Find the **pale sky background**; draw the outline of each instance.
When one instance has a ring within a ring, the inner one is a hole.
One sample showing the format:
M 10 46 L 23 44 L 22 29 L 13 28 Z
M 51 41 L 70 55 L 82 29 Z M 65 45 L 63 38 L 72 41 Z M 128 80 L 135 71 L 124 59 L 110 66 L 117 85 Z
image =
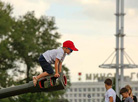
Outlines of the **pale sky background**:
M 79 50 L 78 52 L 74 52 L 70 55 L 66 57 L 64 63 L 70 70 L 71 81 L 73 82 L 78 81 L 78 72 L 82 72 L 82 81 L 85 81 L 85 75 L 86 73 L 90 74 L 95 73 L 115 73 L 115 69 L 102 69 L 98 67 L 99 65 L 103 63 L 114 50 L 115 46 L 115 35 L 114 37 L 116 26 L 115 15 L 114 15 L 116 11 L 116 0 L 1 0 L 7 2 L 13 5 L 14 9 L 13 15 L 17 17 L 24 14 L 28 11 L 35 11 L 36 16 L 39 17 L 42 15 L 50 16 L 54 16 L 56 20 L 56 26 L 58 27 L 58 31 L 62 36 L 60 40 L 59 40 L 61 43 L 66 40 L 72 40 L 75 44 L 75 45 Z M 125 38 L 125 50 L 134 61 L 134 62 L 138 64 L 138 9 L 138 0 L 125 0 L 125 26 L 124 31 L 126 35 Z M 126 69 L 124 74 L 130 76 L 130 73 L 133 72 L 138 73 L 138 69 Z

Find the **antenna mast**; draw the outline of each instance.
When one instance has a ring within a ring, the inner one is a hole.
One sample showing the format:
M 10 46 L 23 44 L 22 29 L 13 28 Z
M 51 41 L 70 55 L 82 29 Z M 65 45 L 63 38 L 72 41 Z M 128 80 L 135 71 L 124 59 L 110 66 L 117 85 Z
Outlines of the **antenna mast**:
M 124 84 L 123 85 L 124 79 L 124 68 L 138 68 L 138 64 L 137 66 L 131 59 L 130 57 L 129 60 L 127 59 L 129 61 L 130 59 L 130 62 L 131 60 L 133 64 L 129 63 L 130 64 L 124 64 L 124 35 L 125 37 L 124 30 L 124 15 L 125 17 L 124 8 L 124 0 L 116 0 L 116 15 L 115 13 L 116 17 L 116 35 L 115 33 L 116 39 L 116 46 L 115 50 L 116 54 L 115 53 L 116 58 L 116 62 L 113 64 L 114 63 L 108 64 L 106 64 L 104 63 L 98 67 L 105 68 L 115 68 L 116 70 L 116 84 L 115 86 L 117 95 L 119 95 L 119 79 L 120 81 L 120 88 L 122 88 Z M 119 76 L 119 68 L 121 72 Z

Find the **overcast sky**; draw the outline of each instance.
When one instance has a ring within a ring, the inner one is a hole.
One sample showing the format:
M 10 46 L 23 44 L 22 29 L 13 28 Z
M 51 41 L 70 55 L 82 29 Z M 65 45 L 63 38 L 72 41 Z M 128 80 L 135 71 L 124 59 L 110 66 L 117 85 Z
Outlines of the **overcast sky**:
M 78 72 L 82 72 L 83 80 L 81 81 L 85 81 L 85 74 L 88 73 L 88 74 L 93 73 L 115 73 L 115 69 L 102 69 L 98 67 L 101 64 L 105 61 L 110 54 L 114 51 L 115 45 L 115 35 L 114 37 L 116 27 L 115 24 L 116 24 L 115 17 L 116 4 L 115 0 L 1 0 L 7 2 L 13 5 L 14 9 L 14 16 L 19 17 L 17 16 L 25 14 L 28 11 L 35 11 L 36 16 L 39 17 L 42 15 L 50 16 L 54 16 L 56 20 L 56 26 L 58 27 L 58 31 L 62 36 L 60 40 L 59 40 L 61 43 L 66 40 L 73 40 L 76 46 L 79 50 L 78 52 L 74 52 L 70 55 L 65 58 L 64 64 L 70 69 L 71 81 L 73 82 L 78 80 Z M 138 64 L 138 9 L 138 0 L 125 0 L 125 26 L 124 31 L 126 35 L 125 40 L 125 48 L 126 52 L 130 55 L 134 62 Z M 130 77 L 130 73 L 133 72 L 138 73 L 138 69 L 126 69 L 125 71 L 125 75 L 129 75 Z M 109 63 L 111 62 L 110 60 Z

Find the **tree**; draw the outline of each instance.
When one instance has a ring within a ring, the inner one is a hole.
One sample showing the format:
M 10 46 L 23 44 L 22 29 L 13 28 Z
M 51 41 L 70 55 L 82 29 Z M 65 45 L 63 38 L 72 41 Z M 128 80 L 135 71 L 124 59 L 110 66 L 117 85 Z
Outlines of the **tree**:
M 16 19 L 11 15 L 13 10 L 11 5 L 9 4 L 4 4 L 4 3 L 0 1 L 0 64 L 0 75 L 3 77 L 0 77 L 0 87 L 8 87 L 12 85 L 17 85 L 22 84 L 28 82 L 32 80 L 32 76 L 35 75 L 39 74 L 36 70 L 39 65 L 38 60 L 39 56 L 44 52 L 47 50 L 59 47 L 61 44 L 57 41 L 60 37 L 61 36 L 57 31 L 57 27 L 55 26 L 55 22 L 53 17 L 51 17 L 41 16 L 40 18 L 36 18 L 34 12 L 29 12 L 22 16 L 21 16 L 17 19 Z M 65 91 L 56 91 L 58 92 L 44 93 L 33 93 L 35 94 L 30 93 L 18 96 L 18 98 L 15 97 L 2 100 L 4 102 L 30 102 L 30 100 L 35 100 L 32 102 L 40 102 L 45 100 L 51 102 L 57 99 L 63 98 L 62 95 L 63 95 Z M 70 82 L 69 75 L 69 71 L 67 67 L 63 66 L 63 70 L 66 75 L 68 79 L 68 82 Z M 22 70 L 20 64 L 24 64 L 26 67 Z M 8 72 L 10 70 L 12 70 L 13 76 L 10 76 Z M 26 76 L 24 77 L 20 77 L 21 75 Z M 16 81 L 13 77 L 15 78 L 16 76 Z
M 27 66 L 26 71 L 26 82 L 30 82 L 28 81 L 33 79 L 32 78 L 31 76 L 32 76 L 30 71 L 33 71 L 34 73 L 34 66 L 35 68 L 38 64 L 38 59 L 40 55 L 40 54 L 49 49 L 56 48 L 61 44 L 56 41 L 59 37 L 60 39 L 60 35 L 56 32 L 53 32 L 57 29 L 56 28 L 54 24 L 55 24 L 53 19 L 49 19 L 49 18 L 43 16 L 40 18 L 39 19 L 34 16 L 34 12 L 29 12 L 25 15 L 20 17 L 16 22 L 14 26 L 14 29 L 10 37 L 11 37 L 11 46 L 13 47 L 13 51 L 17 53 L 16 54 L 18 57 L 18 61 L 22 62 Z
M 58 41 L 56 40 L 60 38 L 60 36 L 56 31 L 55 23 L 53 18 L 51 18 L 43 16 L 41 18 L 37 18 L 34 16 L 34 12 L 29 12 L 23 16 L 20 17 L 16 22 L 13 28 L 14 29 L 10 37 L 11 39 L 11 45 L 13 49 L 13 50 L 18 57 L 18 59 L 19 61 L 24 63 L 27 67 L 26 68 L 26 82 L 28 82 L 33 79 L 32 78 L 33 75 L 36 75 L 36 67 L 38 67 L 38 59 L 41 54 L 47 50 L 59 47 L 60 43 L 56 42 Z M 48 95 L 50 99 L 48 100 L 53 100 L 58 98 L 62 95 L 63 95 L 65 91 L 57 91 L 59 92 L 54 92 L 46 94 L 44 95 L 46 96 Z M 25 94 L 27 95 L 23 95 L 19 96 L 18 101 L 20 102 L 27 97 L 28 97 L 28 100 L 31 99 L 37 95 L 35 94 Z M 63 66 L 63 69 L 69 80 L 68 70 L 69 71 L 67 67 Z M 43 96 L 40 96 L 40 94 L 37 94 L 39 98 L 37 98 L 34 99 L 35 101 L 33 102 L 37 102 L 37 99 L 41 100 L 40 99 L 41 97 L 43 101 L 44 100 Z M 19 78 L 18 84 L 20 84 L 24 83 L 24 80 L 20 80 Z M 20 71 L 19 67 L 18 69 L 17 67 L 18 72 L 23 73 L 25 73 L 25 71 Z M 48 99 L 47 97 L 46 99 Z
M 1 75 L 0 80 L 0 88 L 6 87 L 10 87 L 9 86 L 13 85 L 13 79 L 10 75 L 9 77 L 8 71 L 11 69 L 16 67 L 15 62 L 14 64 L 15 58 L 13 51 L 12 53 L 11 46 L 9 44 L 10 41 L 9 36 L 10 35 L 12 30 L 12 26 L 14 23 L 14 18 L 10 15 L 12 15 L 12 11 L 13 9 L 11 5 L 10 4 L 6 4 L 0 1 L 0 77 Z M 5 99 L 1 100 L 1 102 L 7 102 L 11 101 L 12 102 L 12 99 L 10 98 Z
M 15 59 L 14 54 L 11 50 L 11 46 L 9 44 L 10 41 L 9 36 L 10 35 L 12 30 L 12 26 L 14 23 L 14 18 L 11 17 L 12 11 L 12 6 L 11 6 L 8 4 L 6 4 L 0 1 L 0 76 L 3 76 L 1 77 L 0 78 L 0 87 L 7 87 L 13 84 L 10 82 L 12 81 L 10 77 L 9 77 L 7 72 L 10 68 L 11 69 L 15 67 L 14 61 Z

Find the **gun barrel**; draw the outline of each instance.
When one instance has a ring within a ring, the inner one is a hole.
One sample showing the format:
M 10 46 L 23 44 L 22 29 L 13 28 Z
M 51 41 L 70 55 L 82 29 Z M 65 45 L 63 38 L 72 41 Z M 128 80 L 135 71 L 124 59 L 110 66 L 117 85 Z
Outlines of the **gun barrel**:
M 66 88 L 67 82 L 67 80 L 63 73 L 60 73 L 60 77 L 56 78 L 55 79 L 54 75 L 47 76 L 38 80 L 36 87 L 34 87 L 33 81 L 29 81 L 31 82 L 25 84 L 12 87 L 1 89 L 0 90 L 0 99 L 13 96 L 22 94 L 32 92 L 32 93 L 37 92 L 48 92 L 61 90 Z
M 33 92 L 34 86 L 32 81 L 30 81 L 30 82 L 25 84 L 13 87 L 5 88 L 0 90 L 0 99 L 3 98 L 4 98 L 17 95 L 24 94 L 24 93 Z

